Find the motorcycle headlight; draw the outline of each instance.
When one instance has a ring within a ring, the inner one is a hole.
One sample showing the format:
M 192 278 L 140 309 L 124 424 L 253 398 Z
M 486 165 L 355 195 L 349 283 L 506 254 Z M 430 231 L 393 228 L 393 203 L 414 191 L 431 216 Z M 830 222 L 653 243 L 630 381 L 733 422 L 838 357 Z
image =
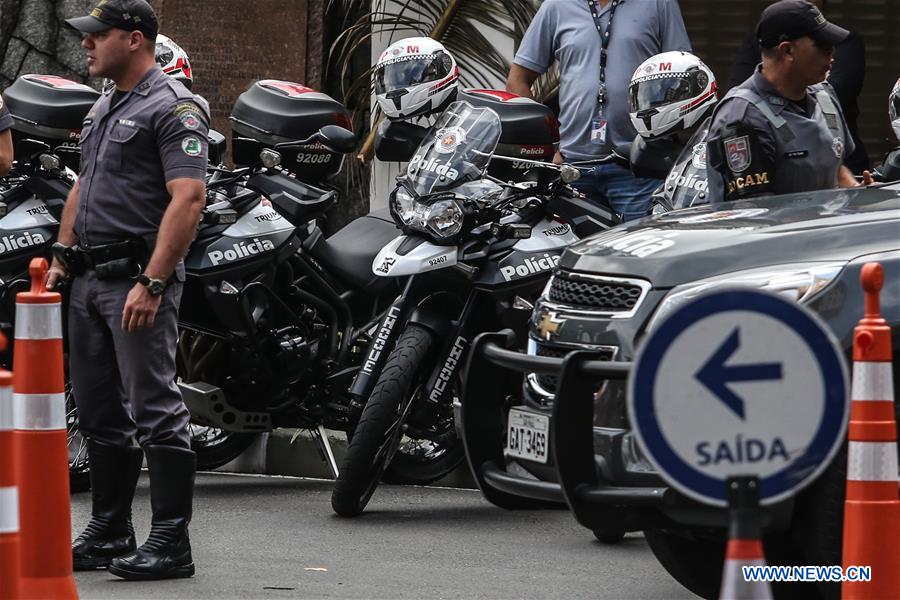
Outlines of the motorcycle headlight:
M 441 237 L 450 237 L 457 234 L 461 229 L 463 224 L 464 214 L 463 209 L 457 201 L 447 199 L 438 201 L 429 206 L 424 218 L 424 223 L 431 232 Z
M 391 201 L 391 207 L 395 215 L 401 220 L 404 225 L 408 225 L 417 217 L 416 202 L 413 196 L 403 187 L 397 187 L 394 191 Z
M 808 302 L 828 285 L 841 271 L 846 263 L 842 262 L 830 262 L 828 263 L 807 263 L 779 265 L 730 273 L 678 286 L 672 289 L 660 304 L 647 327 L 648 332 L 654 329 L 673 311 L 699 295 L 716 289 L 739 286 L 761 289 L 779 294 L 792 301 L 803 303 Z

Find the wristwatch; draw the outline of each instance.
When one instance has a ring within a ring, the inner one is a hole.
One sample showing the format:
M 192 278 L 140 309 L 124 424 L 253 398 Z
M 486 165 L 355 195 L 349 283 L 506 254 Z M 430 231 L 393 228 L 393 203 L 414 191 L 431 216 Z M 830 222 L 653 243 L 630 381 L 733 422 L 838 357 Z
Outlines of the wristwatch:
M 151 278 L 142 273 L 136 278 L 139 283 L 147 287 L 148 291 L 151 296 L 159 296 L 163 294 L 167 286 L 166 282 L 160 279 Z

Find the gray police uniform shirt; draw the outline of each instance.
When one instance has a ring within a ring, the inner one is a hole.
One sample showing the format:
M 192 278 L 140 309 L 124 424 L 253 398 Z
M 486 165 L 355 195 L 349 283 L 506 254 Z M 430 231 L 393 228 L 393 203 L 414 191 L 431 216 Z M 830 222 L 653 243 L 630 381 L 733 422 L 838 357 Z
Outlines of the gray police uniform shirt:
M 166 75 L 155 65 L 136 87 L 113 104 L 114 92 L 110 91 L 98 100 L 85 118 L 80 140 L 81 152 L 80 196 L 74 229 L 81 245 L 94 245 L 140 237 L 148 238 L 156 235 L 171 198 L 166 183 L 178 178 L 205 180 L 208 150 L 209 115 L 207 109 L 178 81 Z
M 2 96 L 0 96 L 0 132 L 10 129 L 13 125 L 13 120 L 6 106 Z
M 854 144 L 835 93 L 827 82 L 808 87 L 806 100 L 798 103 L 785 98 L 762 76 L 759 66 L 756 72 L 742 84 L 732 89 L 715 109 L 709 133 L 707 150 L 710 200 L 715 202 L 769 194 L 781 194 L 833 188 L 837 186 L 838 174 L 844 159 L 854 151 Z
M 608 94 L 606 117 L 608 121 L 607 144 L 602 145 L 590 142 L 592 122 L 598 111 L 597 97 L 599 88 L 601 39 L 591 13 L 587 0 L 545 0 L 528 29 L 514 60 L 515 64 L 538 73 L 544 73 L 557 60 L 560 68 L 560 151 L 568 160 L 588 160 L 607 155 L 612 148 L 624 156 L 628 156 L 632 142 L 637 134 L 630 121 L 627 104 L 627 91 L 633 73 L 644 60 L 658 53 L 677 50 L 692 51 L 678 3 L 674 0 L 620 0 L 613 16 L 606 68 L 606 83 Z M 611 0 L 602 10 L 601 26 L 606 30 L 612 4 Z

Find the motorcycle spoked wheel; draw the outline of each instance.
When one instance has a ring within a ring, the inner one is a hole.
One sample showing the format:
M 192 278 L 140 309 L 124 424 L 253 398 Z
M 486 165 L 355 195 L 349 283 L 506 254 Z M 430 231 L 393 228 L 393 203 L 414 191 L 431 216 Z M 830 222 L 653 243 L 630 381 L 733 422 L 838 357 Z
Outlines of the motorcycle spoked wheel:
M 209 426 L 199 424 L 192 421 L 189 425 L 191 440 L 191 449 L 196 453 L 198 470 L 213 470 L 226 464 L 244 452 L 252 443 L 256 434 L 233 432 Z
M 196 454 L 198 470 L 212 470 L 225 465 L 245 451 L 252 443 L 256 434 L 229 431 L 196 421 L 192 418 L 189 427 L 191 442 L 191 448 Z M 206 355 L 201 362 L 214 363 L 221 350 L 213 339 L 201 333 L 188 332 L 183 330 L 179 334 L 178 352 L 176 366 L 179 378 L 187 377 L 188 381 L 205 380 L 215 385 L 221 385 L 217 377 L 198 367 L 193 359 L 195 355 Z
M 363 410 L 350 441 L 332 493 L 332 507 L 335 513 L 343 517 L 352 517 L 361 514 L 368 503 L 388 465 L 395 456 L 403 435 L 403 426 L 412 403 L 413 395 L 409 393 L 416 388 L 415 384 L 427 374 L 420 372 L 434 340 L 429 330 L 411 323 L 399 338 L 384 367 Z
M 66 416 L 70 493 L 77 493 L 89 491 L 91 487 L 90 478 L 90 466 L 87 448 L 87 440 L 82 434 L 79 427 L 77 413 L 71 388 L 71 383 L 67 381 L 66 385 L 65 404 Z
M 418 438 L 407 432 L 402 435 L 397 450 L 382 477 L 383 482 L 391 484 L 414 485 L 427 485 L 440 479 L 455 470 L 465 459 L 465 449 L 462 441 L 457 435 L 451 406 L 441 406 L 437 424 L 430 428 L 426 437 Z M 454 384 L 453 393 L 458 397 L 461 386 L 458 381 Z M 417 398 L 421 391 L 421 387 L 411 394 L 411 398 Z

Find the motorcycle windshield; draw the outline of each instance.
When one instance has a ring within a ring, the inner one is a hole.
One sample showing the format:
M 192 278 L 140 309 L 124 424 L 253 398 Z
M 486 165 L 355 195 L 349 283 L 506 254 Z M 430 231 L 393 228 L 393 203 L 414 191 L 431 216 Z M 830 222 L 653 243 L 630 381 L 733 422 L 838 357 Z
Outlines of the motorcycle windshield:
M 449 105 L 426 135 L 407 167 L 406 179 L 408 187 L 419 197 L 449 190 L 465 183 L 481 179 L 500 138 L 501 122 L 497 113 L 488 108 L 477 108 L 464 101 L 458 101 Z
M 699 126 L 682 151 L 666 179 L 665 188 L 669 201 L 674 209 L 685 208 L 709 203 L 708 191 L 707 158 L 706 140 L 711 120 L 710 116 Z

